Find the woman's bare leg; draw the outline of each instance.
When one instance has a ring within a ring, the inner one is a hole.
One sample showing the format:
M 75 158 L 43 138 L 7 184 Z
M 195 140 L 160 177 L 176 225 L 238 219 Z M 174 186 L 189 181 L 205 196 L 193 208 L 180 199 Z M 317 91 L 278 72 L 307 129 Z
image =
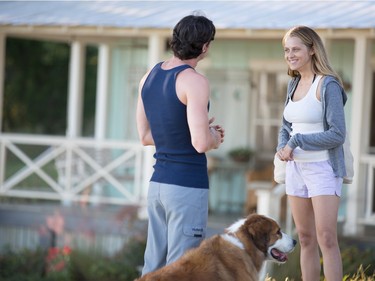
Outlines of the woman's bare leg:
M 312 203 L 315 215 L 315 220 L 318 243 L 322 253 L 324 274 L 327 281 L 341 281 L 343 277 L 341 255 L 338 243 L 337 234 L 337 221 L 340 198 L 333 195 L 328 195 L 324 196 L 317 196 L 312 199 Z
M 302 279 L 305 281 L 318 281 L 320 278 L 320 262 L 319 249 L 317 239 L 315 223 L 315 218 L 313 206 L 311 198 L 303 198 L 292 196 L 288 196 L 291 207 L 293 217 L 296 227 L 299 239 L 301 250 L 300 258 L 300 262 L 302 274 Z

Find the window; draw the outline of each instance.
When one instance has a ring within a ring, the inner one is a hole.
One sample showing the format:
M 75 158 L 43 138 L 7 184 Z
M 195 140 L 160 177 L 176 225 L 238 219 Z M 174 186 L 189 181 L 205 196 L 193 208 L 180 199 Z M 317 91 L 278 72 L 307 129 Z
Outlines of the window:
M 278 134 L 281 123 L 285 99 L 286 97 L 287 85 L 289 78 L 285 72 L 285 70 L 281 71 L 270 71 L 254 72 L 254 84 L 256 88 L 256 93 L 254 111 L 255 143 L 260 157 L 267 159 L 273 157 L 277 144 Z

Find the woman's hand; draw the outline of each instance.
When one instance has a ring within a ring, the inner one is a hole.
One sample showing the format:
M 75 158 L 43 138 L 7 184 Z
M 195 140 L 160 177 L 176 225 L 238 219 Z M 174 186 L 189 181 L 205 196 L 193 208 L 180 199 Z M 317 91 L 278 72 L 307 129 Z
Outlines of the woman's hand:
M 280 149 L 277 153 L 278 158 L 283 161 L 292 161 L 293 159 L 293 153 L 292 155 L 293 149 L 286 145 L 284 148 Z

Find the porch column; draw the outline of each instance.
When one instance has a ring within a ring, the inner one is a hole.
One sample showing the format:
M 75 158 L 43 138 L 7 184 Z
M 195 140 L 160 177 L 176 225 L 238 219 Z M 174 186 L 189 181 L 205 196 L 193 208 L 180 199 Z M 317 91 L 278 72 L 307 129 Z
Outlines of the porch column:
M 4 33 L 0 33 L 0 133 L 2 132 L 3 116 L 3 104 L 4 86 L 4 77 L 5 61 L 6 37 Z
M 346 220 L 344 226 L 344 235 L 356 235 L 363 231 L 363 227 L 359 224 L 359 218 L 364 215 L 362 210 L 365 203 L 365 177 L 363 166 L 361 169 L 360 158 L 367 141 L 363 140 L 364 133 L 367 129 L 368 120 L 364 118 L 364 114 L 369 111 L 365 110 L 366 104 L 370 104 L 366 99 L 366 95 L 369 96 L 368 87 L 366 85 L 366 81 L 370 81 L 370 74 L 369 67 L 366 62 L 369 61 L 370 54 L 369 41 L 364 37 L 359 37 L 355 39 L 353 79 L 353 93 L 351 121 L 350 131 L 351 149 L 354 156 L 354 161 L 353 165 L 354 169 L 354 175 L 353 182 L 347 189 Z
M 146 201 L 149 182 L 153 172 L 153 168 L 154 160 L 153 155 L 155 152 L 155 146 L 145 146 L 144 149 L 143 162 L 142 175 L 143 175 L 141 188 L 142 188 L 140 195 L 142 208 L 139 213 L 139 216 L 144 218 L 147 217 Z M 149 36 L 148 43 L 148 65 L 150 69 L 157 63 L 161 60 L 163 50 L 165 41 L 164 42 L 165 38 L 158 34 L 154 34 Z
M 66 134 L 68 138 L 73 138 L 81 136 L 83 106 L 82 102 L 83 98 L 83 81 L 84 73 L 85 51 L 85 46 L 81 42 L 75 41 L 71 44 L 70 67 L 69 73 L 68 104 L 68 119 L 67 130 Z
M 67 129 L 66 134 L 67 138 L 75 138 L 81 135 L 83 107 L 82 109 L 83 91 L 84 63 L 85 59 L 85 47 L 81 42 L 75 41 L 71 45 L 71 49 L 69 69 L 68 94 L 67 124 Z M 72 196 L 71 192 L 72 184 L 71 180 L 73 171 L 71 170 L 73 158 L 71 149 L 68 149 L 66 153 L 65 168 L 66 166 L 64 192 L 62 195 L 62 203 L 65 205 L 70 205 L 72 200 Z
M 95 139 L 102 140 L 106 138 L 107 113 L 108 94 L 109 76 L 110 52 L 110 46 L 107 44 L 101 44 L 99 47 L 98 62 L 98 66 L 96 102 L 95 127 Z
M 95 127 L 94 138 L 99 141 L 105 140 L 107 136 L 106 131 L 107 123 L 108 115 L 107 117 L 108 107 L 108 96 L 110 69 L 109 71 L 110 61 L 110 56 L 111 54 L 110 45 L 104 43 L 99 45 L 98 57 L 97 80 L 96 100 Z M 100 198 L 104 193 L 103 186 L 100 182 L 96 181 L 93 185 L 93 190 L 92 195 L 94 196 L 92 204 L 96 205 L 100 204 Z M 94 157 L 95 161 L 100 165 L 103 163 L 102 158 L 103 158 L 101 149 L 96 149 Z

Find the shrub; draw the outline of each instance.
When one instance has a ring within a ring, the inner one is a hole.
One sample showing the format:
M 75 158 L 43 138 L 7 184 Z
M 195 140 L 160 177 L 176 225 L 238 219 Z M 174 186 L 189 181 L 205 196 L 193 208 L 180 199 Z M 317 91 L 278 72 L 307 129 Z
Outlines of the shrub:
M 44 273 L 44 259 L 46 252 L 40 249 L 35 251 L 27 250 L 23 250 L 17 253 L 13 251 L 6 247 L 0 256 L 0 281 L 29 281 L 38 280 Z
M 71 280 L 82 281 L 124 281 L 133 280 L 139 276 L 138 267 L 143 264 L 143 256 L 145 248 L 145 242 L 133 240 L 125 245 L 121 251 L 111 258 L 105 257 L 97 253 L 81 252 L 73 253 L 71 257 Z
M 139 276 L 138 267 L 143 264 L 143 257 L 145 246 L 145 241 L 132 240 L 124 246 L 122 250 L 114 256 L 110 257 L 106 257 L 102 254 L 87 251 L 73 250 L 66 255 L 65 248 L 57 250 L 54 248 L 47 250 L 38 249 L 33 251 L 29 250 L 25 250 L 16 252 L 6 248 L 0 255 L 0 281 L 116 281 L 131 281 Z M 59 267 L 61 261 L 60 256 L 64 261 L 64 267 Z

